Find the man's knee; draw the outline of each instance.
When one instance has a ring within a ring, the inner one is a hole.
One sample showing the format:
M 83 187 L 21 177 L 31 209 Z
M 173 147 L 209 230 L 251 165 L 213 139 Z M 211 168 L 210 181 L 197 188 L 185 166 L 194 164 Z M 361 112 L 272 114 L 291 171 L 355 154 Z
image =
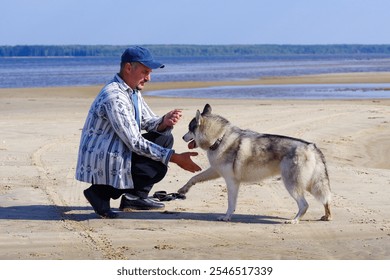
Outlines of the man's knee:
M 154 132 L 150 132 L 143 134 L 143 137 L 148 140 L 156 144 L 165 148 L 172 148 L 174 143 L 174 138 L 172 134 L 171 133 L 167 134 L 161 134 Z

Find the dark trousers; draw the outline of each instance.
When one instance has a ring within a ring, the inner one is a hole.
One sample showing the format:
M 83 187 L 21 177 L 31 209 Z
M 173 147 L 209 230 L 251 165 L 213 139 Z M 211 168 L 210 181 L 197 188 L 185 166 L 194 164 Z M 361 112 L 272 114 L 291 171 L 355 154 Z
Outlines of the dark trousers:
M 133 153 L 132 156 L 132 177 L 134 185 L 134 189 L 117 189 L 108 185 L 104 185 L 92 184 L 91 187 L 103 200 L 118 199 L 122 194 L 127 193 L 143 198 L 147 198 L 149 193 L 153 186 L 155 184 L 161 181 L 165 176 L 167 172 L 167 167 L 164 163 Z M 172 134 L 164 135 L 153 132 L 149 132 L 142 135 L 144 138 L 165 148 L 172 148 L 174 140 Z

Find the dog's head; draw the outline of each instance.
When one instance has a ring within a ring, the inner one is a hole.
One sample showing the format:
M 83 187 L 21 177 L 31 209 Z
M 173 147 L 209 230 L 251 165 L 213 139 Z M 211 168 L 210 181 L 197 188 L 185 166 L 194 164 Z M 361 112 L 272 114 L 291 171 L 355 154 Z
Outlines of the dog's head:
M 210 115 L 212 110 L 210 105 L 206 104 L 204 108 L 202 113 L 198 110 L 197 109 L 196 115 L 190 122 L 188 127 L 188 131 L 183 137 L 184 142 L 189 142 L 188 147 L 191 149 L 197 148 L 199 146 L 197 142 L 196 141 L 196 135 L 202 122 L 202 118 L 207 115 Z
M 221 143 L 222 139 L 230 125 L 229 121 L 221 116 L 212 114 L 212 110 L 210 105 L 206 104 L 204 108 L 202 113 L 198 110 L 195 117 L 189 124 L 189 131 L 183 136 L 183 140 L 189 143 L 187 147 L 191 149 L 199 147 L 205 150 L 215 150 Z

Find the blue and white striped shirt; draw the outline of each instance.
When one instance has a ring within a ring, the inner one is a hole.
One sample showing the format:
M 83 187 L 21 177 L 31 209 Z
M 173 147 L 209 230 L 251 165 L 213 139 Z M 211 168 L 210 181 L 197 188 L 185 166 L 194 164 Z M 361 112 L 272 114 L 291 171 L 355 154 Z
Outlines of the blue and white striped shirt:
M 104 86 L 94 101 L 91 106 L 81 135 L 76 172 L 76 179 L 88 183 L 110 185 L 119 189 L 134 189 L 131 172 L 131 156 L 133 152 L 150 158 L 162 162 L 167 165 L 174 150 L 165 148 L 158 145 L 143 138 L 135 118 L 134 108 L 130 94 L 138 94 L 138 106 L 141 117 L 141 129 L 148 131 L 157 131 L 157 128 L 162 121 L 162 117 L 159 117 L 153 113 L 138 91 L 134 93 L 132 89 L 117 75 L 108 84 Z M 172 129 L 167 129 L 164 133 L 170 133 Z

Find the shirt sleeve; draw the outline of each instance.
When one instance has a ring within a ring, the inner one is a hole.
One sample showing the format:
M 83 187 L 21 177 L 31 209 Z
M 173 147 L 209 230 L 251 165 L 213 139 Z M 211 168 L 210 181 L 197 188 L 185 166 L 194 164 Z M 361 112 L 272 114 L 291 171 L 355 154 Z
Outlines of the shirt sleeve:
M 163 131 L 161 132 L 157 130 L 159 125 L 163 122 L 163 117 L 160 117 L 155 114 L 150 108 L 143 98 L 142 95 L 139 95 L 139 99 L 141 103 L 142 117 L 141 125 L 142 129 L 143 129 L 149 132 L 151 131 L 156 132 L 162 134 L 168 134 L 172 132 L 173 127 L 169 127 Z
M 142 135 L 138 128 L 134 114 L 134 108 L 130 98 L 126 92 L 118 91 L 114 93 L 111 93 L 103 104 L 105 113 L 116 133 L 131 151 L 143 156 L 145 156 L 157 161 L 160 161 L 167 165 L 174 150 L 162 147 L 142 137 Z M 142 114 L 143 118 L 142 123 L 144 123 L 145 129 L 156 130 L 161 120 L 162 119 L 153 114 L 150 109 L 145 103 L 142 97 Z M 145 120 L 144 117 L 144 112 L 145 114 Z

